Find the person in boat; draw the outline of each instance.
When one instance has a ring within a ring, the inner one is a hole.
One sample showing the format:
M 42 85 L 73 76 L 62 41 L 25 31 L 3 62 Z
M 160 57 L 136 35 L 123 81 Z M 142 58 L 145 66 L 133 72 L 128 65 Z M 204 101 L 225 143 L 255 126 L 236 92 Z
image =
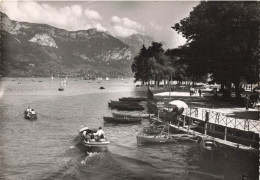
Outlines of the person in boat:
M 32 116 L 34 114 L 36 114 L 33 108 L 31 111 Z
M 29 105 L 26 110 L 26 113 L 24 114 L 27 114 L 31 112 L 31 109 Z
M 95 136 L 93 132 L 92 132 L 90 136 L 90 140 L 91 142 L 95 141 Z
M 96 137 L 97 135 L 97 140 L 101 139 L 102 136 L 104 139 L 104 130 L 103 132 L 102 127 L 99 127 L 99 130 L 95 133 L 94 134 Z

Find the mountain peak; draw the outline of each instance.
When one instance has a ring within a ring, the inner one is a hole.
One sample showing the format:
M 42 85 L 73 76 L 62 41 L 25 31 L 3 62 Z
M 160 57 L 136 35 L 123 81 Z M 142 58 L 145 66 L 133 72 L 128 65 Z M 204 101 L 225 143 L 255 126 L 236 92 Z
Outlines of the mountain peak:
M 6 14 L 0 11 L 0 17 L 2 21 L 2 18 L 6 18 L 10 19 Z

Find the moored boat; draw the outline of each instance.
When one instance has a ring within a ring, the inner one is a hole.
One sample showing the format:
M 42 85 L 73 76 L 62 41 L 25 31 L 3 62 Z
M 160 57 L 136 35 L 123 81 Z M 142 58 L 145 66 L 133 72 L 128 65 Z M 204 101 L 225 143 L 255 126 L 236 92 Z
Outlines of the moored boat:
M 146 135 L 142 134 L 141 136 L 140 134 L 136 136 L 137 138 L 137 143 L 139 144 L 143 144 L 164 143 L 174 143 L 178 141 L 188 141 L 192 140 L 193 141 L 197 139 L 197 136 L 196 136 L 189 134 L 162 134 L 155 136 L 157 135 Z
M 111 108 L 114 109 L 122 110 L 131 111 L 140 111 L 144 110 L 144 107 L 142 106 L 136 106 L 122 105 L 112 105 Z
M 113 117 L 124 117 L 139 118 L 150 118 L 148 117 L 155 115 L 153 114 L 141 113 L 131 112 L 133 113 L 129 112 L 131 113 L 127 112 L 128 113 L 124 112 L 112 112 Z
M 211 138 L 207 138 L 203 137 L 199 140 L 199 143 L 200 149 L 202 153 L 206 153 L 214 151 L 216 151 L 220 150 L 220 144 L 215 141 L 215 140 Z
M 136 118 L 122 117 L 124 118 L 116 117 L 103 117 L 104 121 L 114 123 L 132 123 L 141 122 L 142 120 L 142 118 Z
M 108 103 L 109 106 L 114 105 L 129 105 L 136 106 L 140 105 L 139 102 L 134 102 L 128 101 L 130 102 L 126 101 L 112 101 Z
M 128 101 L 137 102 L 146 101 L 147 99 L 148 98 L 138 97 L 122 97 L 124 98 L 119 98 L 119 101 Z

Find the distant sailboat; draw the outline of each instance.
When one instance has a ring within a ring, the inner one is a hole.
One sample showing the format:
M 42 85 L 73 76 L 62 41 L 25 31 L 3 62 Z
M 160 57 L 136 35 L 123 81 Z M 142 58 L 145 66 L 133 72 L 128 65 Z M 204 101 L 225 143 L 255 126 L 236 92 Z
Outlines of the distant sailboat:
M 107 76 L 106 79 L 106 81 L 109 81 L 110 80 Z
M 54 78 L 52 75 L 52 80 L 53 82 Z
M 58 91 L 64 91 L 64 88 L 62 86 L 63 83 L 61 82 L 63 82 L 61 78 L 60 79 L 60 88 L 59 86 Z
M 122 76 L 121 80 L 123 81 L 124 79 Z

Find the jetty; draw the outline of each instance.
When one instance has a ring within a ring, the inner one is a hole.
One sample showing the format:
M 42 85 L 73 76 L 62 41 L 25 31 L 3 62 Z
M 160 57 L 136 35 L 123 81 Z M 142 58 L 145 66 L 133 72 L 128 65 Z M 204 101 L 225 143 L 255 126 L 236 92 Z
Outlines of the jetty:
M 220 108 L 219 111 L 208 108 L 198 107 L 194 107 L 190 106 L 192 107 L 186 109 L 177 121 L 170 124 L 170 130 L 175 131 L 173 132 L 179 131 L 195 135 L 199 138 L 208 137 L 213 138 L 224 147 L 244 151 L 255 153 L 259 153 L 259 142 L 260 124 L 259 120 L 255 120 L 243 117 L 243 118 L 231 113 L 223 113 Z M 171 96 L 169 96 L 169 92 L 160 92 L 158 97 L 158 90 L 153 91 L 149 89 L 147 103 L 149 111 L 169 121 L 172 121 L 171 111 L 172 109 L 166 104 L 171 100 L 183 99 L 185 96 L 187 99 L 192 98 L 188 93 L 175 92 L 171 92 Z

